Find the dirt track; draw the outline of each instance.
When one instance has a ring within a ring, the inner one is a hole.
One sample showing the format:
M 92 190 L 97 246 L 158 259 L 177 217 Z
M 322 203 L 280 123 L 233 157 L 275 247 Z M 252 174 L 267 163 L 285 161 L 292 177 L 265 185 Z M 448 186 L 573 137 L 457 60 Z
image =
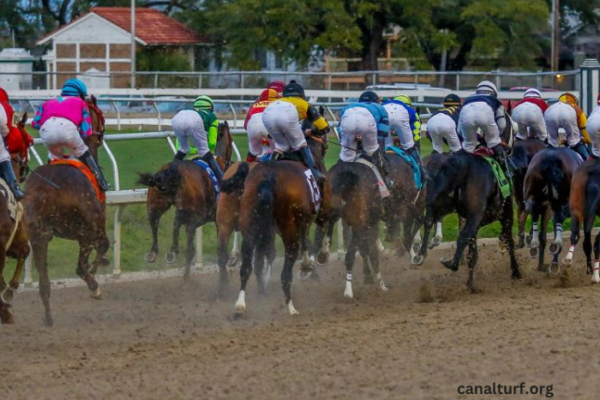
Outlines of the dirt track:
M 56 327 L 49 329 L 42 326 L 42 305 L 36 292 L 19 293 L 13 304 L 17 325 L 0 327 L 0 391 L 3 399 L 113 399 L 130 398 L 153 399 L 364 399 L 368 398 L 425 399 L 458 398 L 458 385 L 551 385 L 555 399 L 597 398 L 600 387 L 598 372 L 600 353 L 595 344 L 600 332 L 600 286 L 591 286 L 583 269 L 576 269 L 562 278 L 546 278 L 533 271 L 533 263 L 523 261 L 524 280 L 512 284 L 507 258 L 489 248 L 482 251 L 475 283 L 482 292 L 473 296 L 465 292 L 466 270 L 452 275 L 436 262 L 441 253 L 434 253 L 420 270 L 405 269 L 406 259 L 386 261 L 383 274 L 391 290 L 387 294 L 362 284 L 362 266 L 355 268 L 355 301 L 343 300 L 344 271 L 337 260 L 321 272 L 321 282 L 293 282 L 294 302 L 301 315 L 293 318 L 286 315 L 279 283 L 271 284 L 267 298 L 257 296 L 253 277 L 247 298 L 248 316 L 235 322 L 232 317 L 239 279 L 236 274 L 229 298 L 215 302 L 212 295 L 217 276 L 194 276 L 194 283 L 184 286 L 179 279 L 105 285 L 101 302 L 90 299 L 86 288 L 54 290 L 52 298 Z M 465 396 L 472 398 L 539 398 L 543 395 L 518 396 Z

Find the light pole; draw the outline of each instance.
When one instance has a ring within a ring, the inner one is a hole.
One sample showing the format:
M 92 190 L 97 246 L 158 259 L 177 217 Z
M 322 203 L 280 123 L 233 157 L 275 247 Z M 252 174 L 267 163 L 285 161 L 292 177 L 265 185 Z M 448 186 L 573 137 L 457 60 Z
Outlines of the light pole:
M 131 87 L 133 90 L 136 86 L 136 78 L 135 74 L 136 70 L 136 54 L 135 31 L 136 26 L 135 21 L 135 0 L 131 0 L 131 50 L 130 58 L 131 74 Z
M 553 0 L 552 5 L 552 40 L 551 63 L 551 67 L 552 71 L 558 71 L 559 69 L 560 28 L 560 0 Z

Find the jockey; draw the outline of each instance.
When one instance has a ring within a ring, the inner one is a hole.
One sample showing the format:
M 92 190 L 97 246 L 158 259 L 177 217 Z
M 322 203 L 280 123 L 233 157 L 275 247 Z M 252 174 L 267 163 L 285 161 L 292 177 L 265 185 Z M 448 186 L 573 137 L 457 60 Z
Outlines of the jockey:
M 12 121 L 14 112 L 8 101 L 8 97 L 4 89 L 0 88 L 0 133 L 2 137 L 2 141 L 0 144 L 0 173 L 10 188 L 16 199 L 21 201 L 24 197 L 24 193 L 20 188 L 12 166 L 10 154 L 5 143 L 15 127 L 13 125 Z
M 69 79 L 64 83 L 60 97 L 46 102 L 38 109 L 32 123 L 33 128 L 40 130 L 40 137 L 49 151 L 51 159 L 64 158 L 64 147 L 71 150 L 72 154 L 85 164 L 92 172 L 96 178 L 101 191 L 107 191 L 110 187 L 98 165 L 89 150 L 83 139 L 88 138 L 92 135 L 92 122 L 86 102 L 87 90 L 85 84 L 77 79 Z
M 597 99 L 597 103 L 598 107 L 595 108 L 587 120 L 587 124 L 586 129 L 592 143 L 591 157 L 596 159 L 600 159 L 600 93 Z
M 492 149 L 497 159 L 502 165 L 505 171 L 510 175 L 507 162 L 505 149 L 500 136 L 500 132 L 505 130 L 507 125 L 506 110 L 498 98 L 496 86 L 491 81 L 483 81 L 478 84 L 475 94 L 468 97 L 463 104 L 459 119 L 459 132 L 464 139 L 463 146 L 463 150 L 468 153 L 473 153 L 478 143 L 477 130 L 480 129 L 484 136 L 487 147 Z
M 186 156 L 190 153 L 190 138 L 193 143 L 200 158 L 207 163 L 220 182 L 223 176 L 223 172 L 210 150 L 215 148 L 216 144 L 219 122 L 213 112 L 214 106 L 212 100 L 207 96 L 200 96 L 195 99 L 193 106 L 195 110 L 182 110 L 178 112 L 172 120 L 172 127 L 176 136 L 180 147 L 174 157 L 174 160 L 184 160 Z
M 559 102 L 549 107 L 545 113 L 545 118 L 547 126 L 549 138 L 549 144 L 553 147 L 559 147 L 559 127 L 565 130 L 568 146 L 575 151 L 585 160 L 590 156 L 584 143 L 591 143 L 586 130 L 587 118 L 584 112 L 579 106 L 577 98 L 572 93 L 564 93 L 559 98 Z
M 305 99 L 304 88 L 293 80 L 284 88 L 283 97 L 269 104 L 263 113 L 263 121 L 266 128 L 275 143 L 275 159 L 281 158 L 282 154 L 291 150 L 299 152 L 305 164 L 312 172 L 316 180 L 321 184 L 325 182 L 325 176 L 316 166 L 314 159 L 305 139 L 305 135 L 299 122 L 306 119 L 311 122 L 318 135 L 326 134 L 329 130 L 329 126 L 326 120 L 319 114 L 318 110 L 309 104 Z
M 379 98 L 377 94 L 372 91 L 367 91 L 361 94 L 358 103 L 352 103 L 341 110 L 340 119 L 340 135 L 342 146 L 340 157 L 341 161 L 350 162 L 355 161 L 357 154 L 357 140 L 360 136 L 362 143 L 362 150 L 367 156 L 372 157 L 378 169 L 384 178 L 388 187 L 392 187 L 393 183 L 389 176 L 389 170 L 385 156 L 385 142 L 390 130 L 388 114 L 385 108 L 379 104 Z
M 445 139 L 450 149 L 451 153 L 457 153 L 461 148 L 460 140 L 457 134 L 457 127 L 461 109 L 461 98 L 455 94 L 450 94 L 445 97 L 443 104 L 444 108 L 437 110 L 428 121 L 427 127 L 427 131 L 431 138 L 434 151 L 439 154 L 443 154 L 443 140 Z
M 388 114 L 390 122 L 390 127 L 392 131 L 399 139 L 401 148 L 411 155 L 418 165 L 420 170 L 421 175 L 425 181 L 425 173 L 419 153 L 419 146 L 421 131 L 421 121 L 419 115 L 412 106 L 412 101 L 410 97 L 406 95 L 400 95 L 391 100 L 384 103 L 383 106 L 386 110 Z M 392 135 L 389 135 L 384 143 L 388 146 L 394 146 L 394 141 Z
M 261 94 L 258 100 L 253 104 L 249 110 L 243 127 L 247 130 L 249 143 L 249 151 L 246 158 L 246 162 L 253 162 L 264 153 L 263 142 L 268 139 L 268 133 L 262 119 L 262 114 L 268 105 L 277 100 L 279 96 L 275 89 L 266 89 Z M 271 147 L 269 152 L 273 152 L 273 142 L 270 147 Z
M 518 131 L 516 138 L 524 141 L 530 137 L 536 137 L 542 141 L 547 142 L 548 136 L 544 114 L 548 107 L 547 103 L 543 100 L 541 94 L 537 89 L 531 88 L 526 91 L 523 98 L 515 107 L 512 113 L 512 117 L 518 125 Z

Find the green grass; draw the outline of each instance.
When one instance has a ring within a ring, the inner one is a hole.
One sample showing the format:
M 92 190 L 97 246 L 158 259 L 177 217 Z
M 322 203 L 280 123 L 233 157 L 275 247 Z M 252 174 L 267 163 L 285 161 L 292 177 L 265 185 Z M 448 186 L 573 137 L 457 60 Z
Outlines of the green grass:
M 122 254 L 121 265 L 124 272 L 161 269 L 166 267 L 164 256 L 170 247 L 174 212 L 171 210 L 162 218 L 159 233 L 160 254 L 155 264 L 149 264 L 144 261 L 144 257 L 151 244 L 151 235 L 146 216 L 145 204 L 126 206 L 121 214 L 122 228 Z M 136 181 L 138 172 L 155 171 L 172 159 L 173 154 L 166 139 L 148 139 L 146 140 L 108 142 L 118 162 L 120 175 L 120 189 L 129 189 L 141 187 Z M 63 277 L 75 277 L 75 269 L 77 261 L 78 247 L 76 243 L 55 238 L 50 246 L 49 257 L 50 273 L 52 278 Z M 204 262 L 216 262 L 216 230 L 213 223 L 204 227 Z M 456 239 L 458 224 L 456 215 L 450 215 L 444 219 L 444 240 Z M 114 187 L 113 170 L 112 165 L 105 151 L 100 151 L 100 163 L 103 167 L 107 177 Z M 500 230 L 499 224 L 495 223 L 480 229 L 479 237 L 498 237 Z M 331 167 L 338 159 L 340 148 L 332 143 L 326 157 L 326 166 Z M 113 239 L 114 215 L 117 207 L 109 206 L 107 212 L 107 230 L 109 239 Z M 233 138 L 243 158 L 247 152 L 247 140 L 245 136 L 237 135 Z M 422 150 L 424 156 L 431 153 L 431 143 L 427 140 L 422 140 Z M 35 147 L 45 160 L 46 149 L 41 146 Z M 184 250 L 185 238 L 183 231 L 180 240 L 180 250 Z M 183 256 L 181 252 L 178 262 L 183 262 Z M 112 260 L 112 247 L 109 255 Z M 34 160 L 31 165 L 36 165 Z

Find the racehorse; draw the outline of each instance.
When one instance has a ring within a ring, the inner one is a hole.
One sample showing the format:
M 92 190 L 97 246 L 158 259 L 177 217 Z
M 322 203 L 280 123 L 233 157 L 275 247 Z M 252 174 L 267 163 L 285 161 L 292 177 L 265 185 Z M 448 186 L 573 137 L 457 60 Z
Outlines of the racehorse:
M 565 265 L 571 265 L 576 245 L 580 237 L 581 224 L 583 224 L 584 238 L 583 248 L 586 256 L 587 273 L 592 275 L 592 282 L 596 283 L 600 283 L 600 234 L 597 235 L 594 244 L 594 263 L 592 268 L 592 256 L 591 258 L 592 247 L 591 232 L 594 225 L 595 216 L 600 215 L 599 199 L 600 201 L 600 160 L 596 158 L 591 157 L 574 172 L 571 184 L 569 203 L 569 208 L 571 216 L 571 226 L 570 247 L 566 256 L 563 261 Z
M 241 289 L 235 307 L 236 315 L 242 315 L 246 310 L 245 294 L 247 283 L 252 272 L 252 262 L 255 258 L 255 272 L 257 277 L 259 293 L 265 293 L 265 284 L 263 275 L 264 259 L 269 257 L 269 253 L 273 248 L 276 231 L 281 236 L 285 250 L 285 258 L 281 279 L 287 309 L 290 315 L 298 314 L 291 299 L 291 287 L 293 276 L 293 267 L 301 249 L 304 257 L 304 263 L 310 262 L 308 236 L 310 226 L 315 219 L 318 225 L 322 225 L 327 218 L 329 203 L 329 182 L 319 189 L 321 197 L 320 209 L 315 203 L 315 194 L 308 184 L 315 185 L 313 175 L 305 176 L 306 168 L 303 163 L 292 154 L 287 159 L 260 163 L 251 170 L 243 167 L 238 170 L 238 175 L 231 178 L 236 180 L 237 184 L 229 186 L 228 191 L 242 190 L 238 225 L 242 234 L 242 264 L 240 269 Z M 325 138 L 314 138 L 315 144 L 310 145 L 317 167 L 322 168 L 327 145 Z M 306 143 L 314 141 L 310 139 Z
M 517 209 L 518 231 L 518 242 L 516 246 L 519 249 L 525 247 L 526 242 L 530 242 L 531 238 L 525 239 L 525 226 L 528 214 L 525 211 L 525 203 L 523 197 L 524 182 L 528 167 L 535 155 L 547 146 L 540 140 L 536 138 L 529 138 L 525 140 L 516 140 L 511 157 L 515 167 L 513 181 L 514 188 L 513 193 L 515 200 Z
M 93 184 L 78 168 L 63 164 L 42 165 L 31 174 L 25 185 L 26 196 L 23 201 L 25 212 L 25 220 L 28 228 L 35 267 L 39 274 L 39 290 L 45 309 L 45 322 L 49 327 L 54 324 L 50 306 L 50 284 L 47 261 L 48 245 L 54 236 L 79 242 L 79 259 L 76 271 L 78 276 L 86 282 L 93 298 L 101 299 L 101 292 L 94 276 L 99 265 L 107 265 L 108 261 L 105 256 L 109 248 L 110 243 L 107 237 L 105 227 L 105 204 L 103 197 L 99 198 Z M 103 144 L 104 118 L 93 95 L 87 102 L 92 120 L 93 135 L 85 140 L 93 156 L 97 161 L 97 149 Z M 96 258 L 90 266 L 89 259 L 92 250 L 96 250 Z
M 173 229 L 173 240 L 171 248 L 165 257 L 168 264 L 174 263 L 179 252 L 179 237 L 181 226 L 186 225 L 187 242 L 184 280 L 188 279 L 190 274 L 192 261 L 195 255 L 194 241 L 196 229 L 204 224 L 215 220 L 217 194 L 208 173 L 194 161 L 174 161 L 165 165 L 156 173 L 139 173 L 139 183 L 149 187 L 147 199 L 147 211 L 153 239 L 150 251 L 146 254 L 146 261 L 151 263 L 155 261 L 158 254 L 158 228 L 162 215 L 174 205 L 176 210 Z M 217 141 L 217 161 L 223 169 L 229 164 L 232 151 L 232 139 L 227 121 L 219 123 Z
M 9 324 L 14 323 L 14 319 L 10 311 L 10 303 L 19 285 L 20 278 L 23 268 L 26 259 L 30 253 L 30 249 L 26 226 L 22 220 L 23 209 L 17 210 L 16 220 L 12 219 L 9 211 L 7 198 L 0 194 L 0 224 L 3 228 L 0 231 L 0 322 L 4 324 Z M 11 154 L 13 163 L 13 167 L 18 180 L 21 180 L 23 171 L 27 169 L 27 163 L 25 159 L 21 158 L 21 154 Z M 3 272 L 6 265 L 6 257 L 17 258 L 17 263 L 14 274 L 8 285 L 4 279 Z M 17 128 L 22 135 L 26 135 L 25 129 L 25 125 L 27 121 L 27 114 L 25 113 L 17 125 Z
M 562 248 L 562 225 L 569 214 L 569 196 L 573 174 L 582 162 L 581 158 L 573 150 L 566 148 L 548 148 L 537 153 L 532 160 L 525 176 L 523 193 L 526 213 L 532 215 L 532 238 L 530 246 L 530 254 L 531 258 L 539 257 L 538 271 L 544 271 L 544 253 L 546 245 L 548 221 L 553 216 L 555 238 L 549 249 L 553 257 L 553 261 L 548 270 L 550 272 L 559 267 L 558 257 Z M 538 221 L 540 222 L 538 233 Z
M 501 239 L 507 245 L 511 262 L 512 278 L 520 280 L 521 276 L 515 254 L 514 240 L 512 236 L 513 214 L 513 202 L 511 196 L 503 197 L 491 166 L 484 158 L 477 155 L 462 152 L 449 157 L 443 168 L 438 169 L 434 174 L 430 175 L 426 199 L 426 212 L 424 236 L 423 242 L 427 243 L 428 237 L 434 221 L 439 221 L 443 216 L 455 211 L 466 221 L 461 230 L 457 242 L 457 247 L 453 258 L 449 260 L 443 260 L 442 264 L 453 271 L 457 271 L 465 248 L 469 245 L 468 261 L 469 271 L 467 283 L 467 287 L 471 292 L 475 291 L 473 284 L 473 275 L 478 256 L 477 241 L 477 233 L 480 227 L 499 220 L 502 226 Z M 507 126 L 500 135 L 504 143 L 512 143 L 514 128 L 512 123 L 508 120 Z M 418 259 L 413 261 L 422 263 L 427 253 L 427 246 L 421 246 Z

